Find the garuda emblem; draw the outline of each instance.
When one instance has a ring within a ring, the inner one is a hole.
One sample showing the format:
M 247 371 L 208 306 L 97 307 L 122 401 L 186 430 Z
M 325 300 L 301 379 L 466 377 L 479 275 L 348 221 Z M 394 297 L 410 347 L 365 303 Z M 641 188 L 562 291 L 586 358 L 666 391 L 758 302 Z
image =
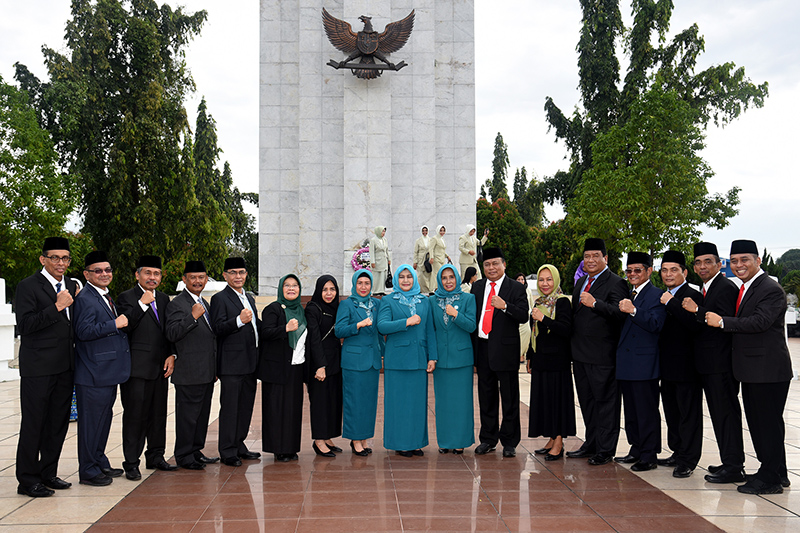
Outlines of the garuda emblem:
M 350 55 L 343 61 L 330 60 L 328 64 L 336 69 L 349 68 L 354 75 L 363 79 L 373 79 L 379 77 L 383 70 L 398 70 L 408 65 L 403 61 L 396 64 L 389 61 L 386 56 L 397 51 L 405 45 L 409 38 L 413 27 L 415 14 L 414 10 L 404 19 L 388 24 L 380 34 L 373 29 L 370 17 L 362 15 L 358 19 L 364 23 L 364 30 L 354 33 L 350 24 L 331 15 L 323 7 L 322 15 L 325 31 L 332 45 L 339 50 Z M 376 63 L 376 58 L 383 63 Z M 353 61 L 360 58 L 359 62 Z

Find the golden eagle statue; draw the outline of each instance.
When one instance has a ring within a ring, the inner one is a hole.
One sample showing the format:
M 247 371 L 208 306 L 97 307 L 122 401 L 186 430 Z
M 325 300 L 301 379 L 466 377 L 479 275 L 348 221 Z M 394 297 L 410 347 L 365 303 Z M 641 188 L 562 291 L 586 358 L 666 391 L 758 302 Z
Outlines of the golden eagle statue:
M 403 61 L 397 64 L 390 62 L 385 56 L 397 51 L 405 45 L 409 38 L 413 28 L 415 14 L 414 10 L 404 19 L 388 24 L 380 34 L 373 29 L 370 17 L 362 15 L 358 18 L 364 25 L 363 30 L 357 33 L 353 32 L 350 24 L 331 15 L 323 7 L 322 12 L 323 24 L 327 35 L 332 45 L 339 50 L 350 55 L 343 61 L 337 62 L 331 59 L 328 64 L 336 69 L 349 68 L 355 76 L 364 79 L 373 79 L 379 77 L 383 70 L 399 70 L 407 64 Z M 359 58 L 361 62 L 353 63 L 349 62 Z M 376 63 L 374 58 L 379 60 L 385 64 Z

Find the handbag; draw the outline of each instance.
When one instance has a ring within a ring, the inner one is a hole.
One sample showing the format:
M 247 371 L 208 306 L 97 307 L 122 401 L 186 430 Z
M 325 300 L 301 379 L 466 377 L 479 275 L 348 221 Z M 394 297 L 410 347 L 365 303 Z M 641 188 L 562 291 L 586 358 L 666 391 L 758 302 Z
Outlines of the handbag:
M 385 283 L 385 288 L 393 288 L 393 284 L 391 268 L 389 266 L 388 268 L 388 272 Z
M 476 249 L 476 258 L 479 265 L 483 264 L 483 247 L 479 242 Z
M 425 259 L 423 264 L 424 268 L 427 273 L 431 273 L 432 271 L 432 266 L 430 262 L 430 254 L 426 253 Z

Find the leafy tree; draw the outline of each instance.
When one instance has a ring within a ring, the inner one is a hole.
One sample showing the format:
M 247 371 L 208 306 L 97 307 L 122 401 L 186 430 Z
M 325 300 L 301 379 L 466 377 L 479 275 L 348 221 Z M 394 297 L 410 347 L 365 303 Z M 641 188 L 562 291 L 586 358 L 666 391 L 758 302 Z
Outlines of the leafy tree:
M 792 270 L 785 275 L 781 281 L 781 284 L 787 294 L 794 294 L 800 297 L 800 269 L 795 269 L 797 270 Z
M 766 273 L 779 279 L 783 277 L 783 267 L 779 264 L 777 264 L 765 247 L 762 257 L 762 261 L 761 266 Z
M 528 181 L 526 168 L 523 166 L 521 170 L 517 168 L 514 181 L 514 198 L 513 202 L 526 224 L 538 228 L 542 228 L 544 217 L 544 204 L 537 186 L 535 177 Z
M 27 93 L 7 83 L 0 76 L 0 272 L 5 279 L 9 290 L 13 290 L 20 280 L 41 268 L 38 259 L 44 237 L 63 235 L 66 219 L 75 208 L 78 196 L 75 191 L 74 182 L 69 175 L 59 172 L 57 163 L 58 157 L 49 133 L 40 127 L 36 112 L 29 102 L 29 97 Z M 4 303 L 6 295 L 0 295 Z
M 673 0 L 632 0 L 633 26 L 625 32 L 619 8 L 619 0 L 581 0 L 583 19 L 578 46 L 579 87 L 583 109 L 576 109 L 571 117 L 567 117 L 549 96 L 544 104 L 549 127 L 555 131 L 556 138 L 563 141 L 570 154 L 571 165 L 568 171 L 560 171 L 542 184 L 542 193 L 549 202 L 560 201 L 568 213 L 584 175 L 593 166 L 594 156 L 592 145 L 597 137 L 615 126 L 624 127 L 640 99 L 658 85 L 663 92 L 672 92 L 695 112 L 692 119 L 697 127 L 705 128 L 711 120 L 717 125 L 729 123 L 750 106 L 761 107 L 768 93 L 768 84 L 755 85 L 747 78 L 743 69 L 730 62 L 695 73 L 698 57 L 704 49 L 704 41 L 696 24 L 677 34 L 669 44 L 666 39 L 673 7 Z M 620 91 L 620 63 L 617 57 L 617 39 L 624 34 L 625 53 L 629 58 L 624 84 Z
M 509 199 L 507 184 L 509 161 L 507 150 L 507 146 L 504 142 L 502 135 L 498 132 L 497 136 L 495 140 L 494 155 L 492 163 L 492 179 L 485 182 L 481 189 L 481 197 L 485 199 L 487 190 L 492 202 L 496 202 L 499 198 Z
M 781 266 L 784 275 L 793 270 L 800 270 L 800 249 L 789 249 L 775 262 Z
M 561 286 L 565 293 L 572 293 L 574 282 L 573 276 L 582 258 L 582 242 L 578 242 L 578 235 L 568 219 L 561 219 L 550 224 L 537 232 L 533 243 L 535 251 L 534 256 L 534 262 L 537 270 L 543 264 L 552 264 L 559 270 L 562 282 Z
M 514 205 L 503 197 L 491 204 L 485 199 L 481 198 L 477 202 L 477 225 L 480 232 L 485 228 L 489 228 L 489 237 L 485 247 L 498 247 L 502 249 L 506 258 L 507 266 L 507 272 L 514 273 L 521 271 L 529 274 L 535 271 L 533 240 L 535 236 L 535 230 L 527 226 L 517 211 Z
M 605 239 L 608 247 L 618 250 L 641 250 L 654 254 L 668 248 L 685 249 L 700 236 L 699 224 L 704 224 L 721 229 L 736 212 L 733 206 L 738 204 L 738 188 L 731 189 L 726 196 L 708 194 L 707 182 L 714 174 L 698 153 L 704 146 L 704 137 L 695 119 L 698 112 L 688 104 L 674 91 L 655 86 L 640 97 L 630 106 L 629 119 L 598 135 L 592 146 L 593 166 L 585 172 L 571 205 L 577 229 Z

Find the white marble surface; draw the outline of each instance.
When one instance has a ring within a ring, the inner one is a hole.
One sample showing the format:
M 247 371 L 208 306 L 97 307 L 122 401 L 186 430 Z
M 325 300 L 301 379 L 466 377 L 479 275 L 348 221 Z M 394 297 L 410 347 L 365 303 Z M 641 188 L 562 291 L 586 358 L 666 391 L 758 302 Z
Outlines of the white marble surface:
M 448 254 L 458 261 L 457 240 L 467 223 L 475 223 L 474 10 L 472 0 L 325 0 L 324 7 L 334 16 L 350 23 L 354 31 L 362 30 L 359 15 L 371 16 L 376 31 L 416 10 L 415 27 L 408 44 L 391 58 L 395 63 L 403 60 L 409 65 L 398 72 L 385 71 L 377 80 L 362 80 L 326 65 L 329 59 L 341 60 L 345 57 L 328 42 L 321 23 L 322 0 L 261 0 L 260 107 L 260 294 L 272 295 L 279 277 L 291 271 L 301 275 L 306 295 L 312 291 L 316 276 L 329 272 L 338 278 L 344 293 L 350 292 L 351 256 L 377 225 L 385 225 L 395 267 L 410 260 L 420 225 L 446 225 Z

